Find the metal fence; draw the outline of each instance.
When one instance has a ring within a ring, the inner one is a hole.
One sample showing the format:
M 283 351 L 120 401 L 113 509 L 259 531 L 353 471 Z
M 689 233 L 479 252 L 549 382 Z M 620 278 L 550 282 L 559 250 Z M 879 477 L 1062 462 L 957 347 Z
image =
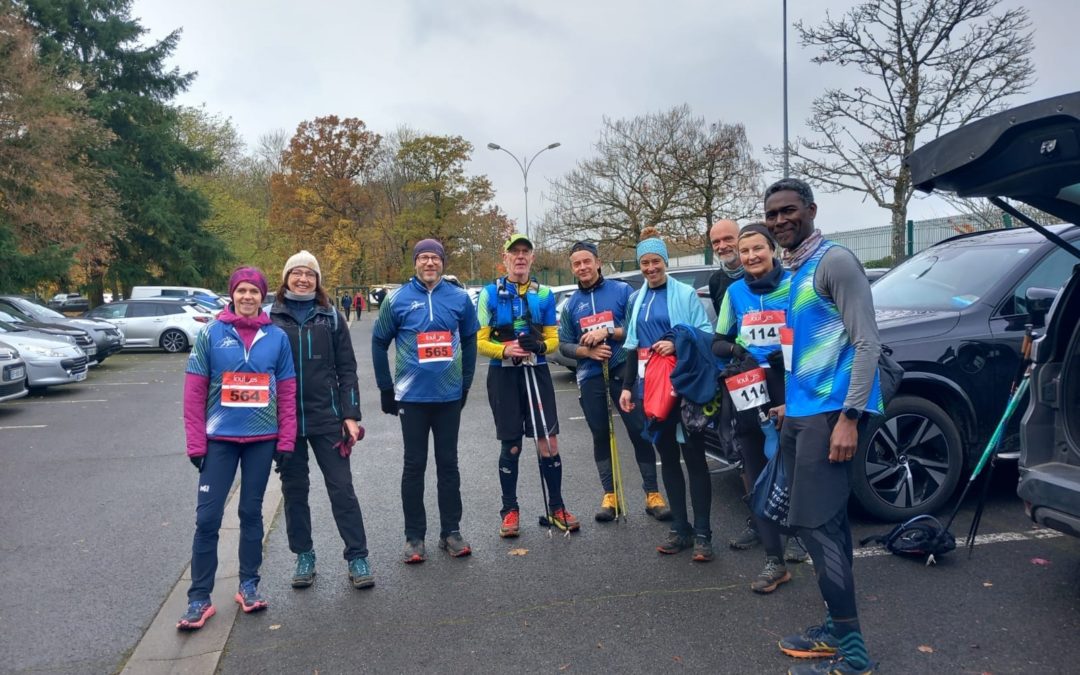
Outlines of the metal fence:
M 907 255 L 912 255 L 950 237 L 969 232 L 1012 227 L 1011 218 L 1006 214 L 1001 214 L 1001 221 L 987 224 L 983 218 L 968 214 L 959 214 L 951 216 L 919 221 L 908 220 L 905 236 L 907 247 Z M 839 232 L 824 233 L 825 237 L 846 247 L 854 252 L 861 262 L 877 261 L 892 256 L 891 240 L 892 236 L 890 225 Z

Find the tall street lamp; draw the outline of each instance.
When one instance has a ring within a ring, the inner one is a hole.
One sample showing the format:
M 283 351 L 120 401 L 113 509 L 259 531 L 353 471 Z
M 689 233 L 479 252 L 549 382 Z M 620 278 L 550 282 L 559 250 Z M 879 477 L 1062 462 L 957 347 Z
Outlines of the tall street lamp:
M 528 184 L 527 184 L 529 168 L 538 155 L 545 151 L 559 147 L 562 143 L 556 142 L 552 143 L 538 151 L 531 158 L 526 161 L 527 155 L 523 155 L 521 159 L 517 158 L 512 152 L 493 142 L 488 142 L 487 147 L 491 150 L 500 150 L 512 157 L 522 172 L 524 184 L 525 208 L 525 235 L 531 239 L 529 224 L 528 207 Z

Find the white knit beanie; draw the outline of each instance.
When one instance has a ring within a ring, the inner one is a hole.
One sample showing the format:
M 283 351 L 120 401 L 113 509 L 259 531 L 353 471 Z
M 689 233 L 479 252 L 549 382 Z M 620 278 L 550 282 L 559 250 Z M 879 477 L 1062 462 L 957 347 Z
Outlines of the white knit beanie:
M 282 278 L 283 282 L 287 279 L 289 272 L 296 267 L 305 267 L 311 269 L 321 278 L 321 273 L 318 261 L 308 250 L 302 250 L 295 254 L 288 259 L 282 271 Z

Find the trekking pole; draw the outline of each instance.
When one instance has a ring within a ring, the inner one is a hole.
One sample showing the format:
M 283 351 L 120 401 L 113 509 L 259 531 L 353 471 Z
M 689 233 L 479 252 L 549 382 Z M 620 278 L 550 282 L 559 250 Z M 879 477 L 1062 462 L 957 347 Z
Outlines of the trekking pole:
M 614 412 L 610 396 L 610 376 L 608 360 L 603 360 L 602 365 L 603 378 L 605 385 L 604 396 L 607 406 L 611 460 L 613 476 L 613 488 L 616 499 L 616 520 L 626 521 L 627 510 L 623 485 L 622 474 L 614 428 L 613 417 Z
M 528 393 L 529 389 L 529 384 L 531 376 L 531 394 L 535 399 L 536 409 L 539 413 L 541 425 L 549 452 L 551 447 L 550 438 L 539 387 L 533 368 L 529 366 L 524 366 L 526 370 L 525 376 Z M 564 536 L 569 537 L 570 532 L 567 526 L 552 516 L 548 499 L 542 468 L 541 458 L 536 431 L 535 416 L 533 416 L 533 433 L 537 448 L 538 461 L 541 465 L 541 479 L 545 508 L 545 514 L 546 524 L 549 529 L 553 525 L 564 532 Z M 530 401 L 530 414 L 533 415 L 533 407 Z M 540 525 L 546 525 L 542 520 Z
M 545 514 L 541 519 L 540 525 L 548 527 L 548 536 L 551 537 L 551 529 L 553 525 L 558 526 L 558 522 L 551 516 L 546 483 L 544 478 L 542 457 L 538 441 L 536 418 L 533 405 L 533 390 L 529 377 L 531 369 L 527 366 L 521 366 L 524 370 L 524 375 L 527 398 L 527 403 L 529 410 L 532 427 L 532 436 L 537 457 Z M 545 426 L 545 439 L 547 439 L 547 431 Z M 539 400 L 539 391 L 535 397 Z

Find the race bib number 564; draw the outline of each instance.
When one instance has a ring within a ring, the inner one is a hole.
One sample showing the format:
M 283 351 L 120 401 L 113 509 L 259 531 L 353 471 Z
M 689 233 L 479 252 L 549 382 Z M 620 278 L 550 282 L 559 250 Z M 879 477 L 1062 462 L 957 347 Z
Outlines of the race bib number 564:
M 269 405 L 270 397 L 270 375 L 265 373 L 233 372 L 229 371 L 222 375 L 221 406 L 226 407 L 265 407 Z

